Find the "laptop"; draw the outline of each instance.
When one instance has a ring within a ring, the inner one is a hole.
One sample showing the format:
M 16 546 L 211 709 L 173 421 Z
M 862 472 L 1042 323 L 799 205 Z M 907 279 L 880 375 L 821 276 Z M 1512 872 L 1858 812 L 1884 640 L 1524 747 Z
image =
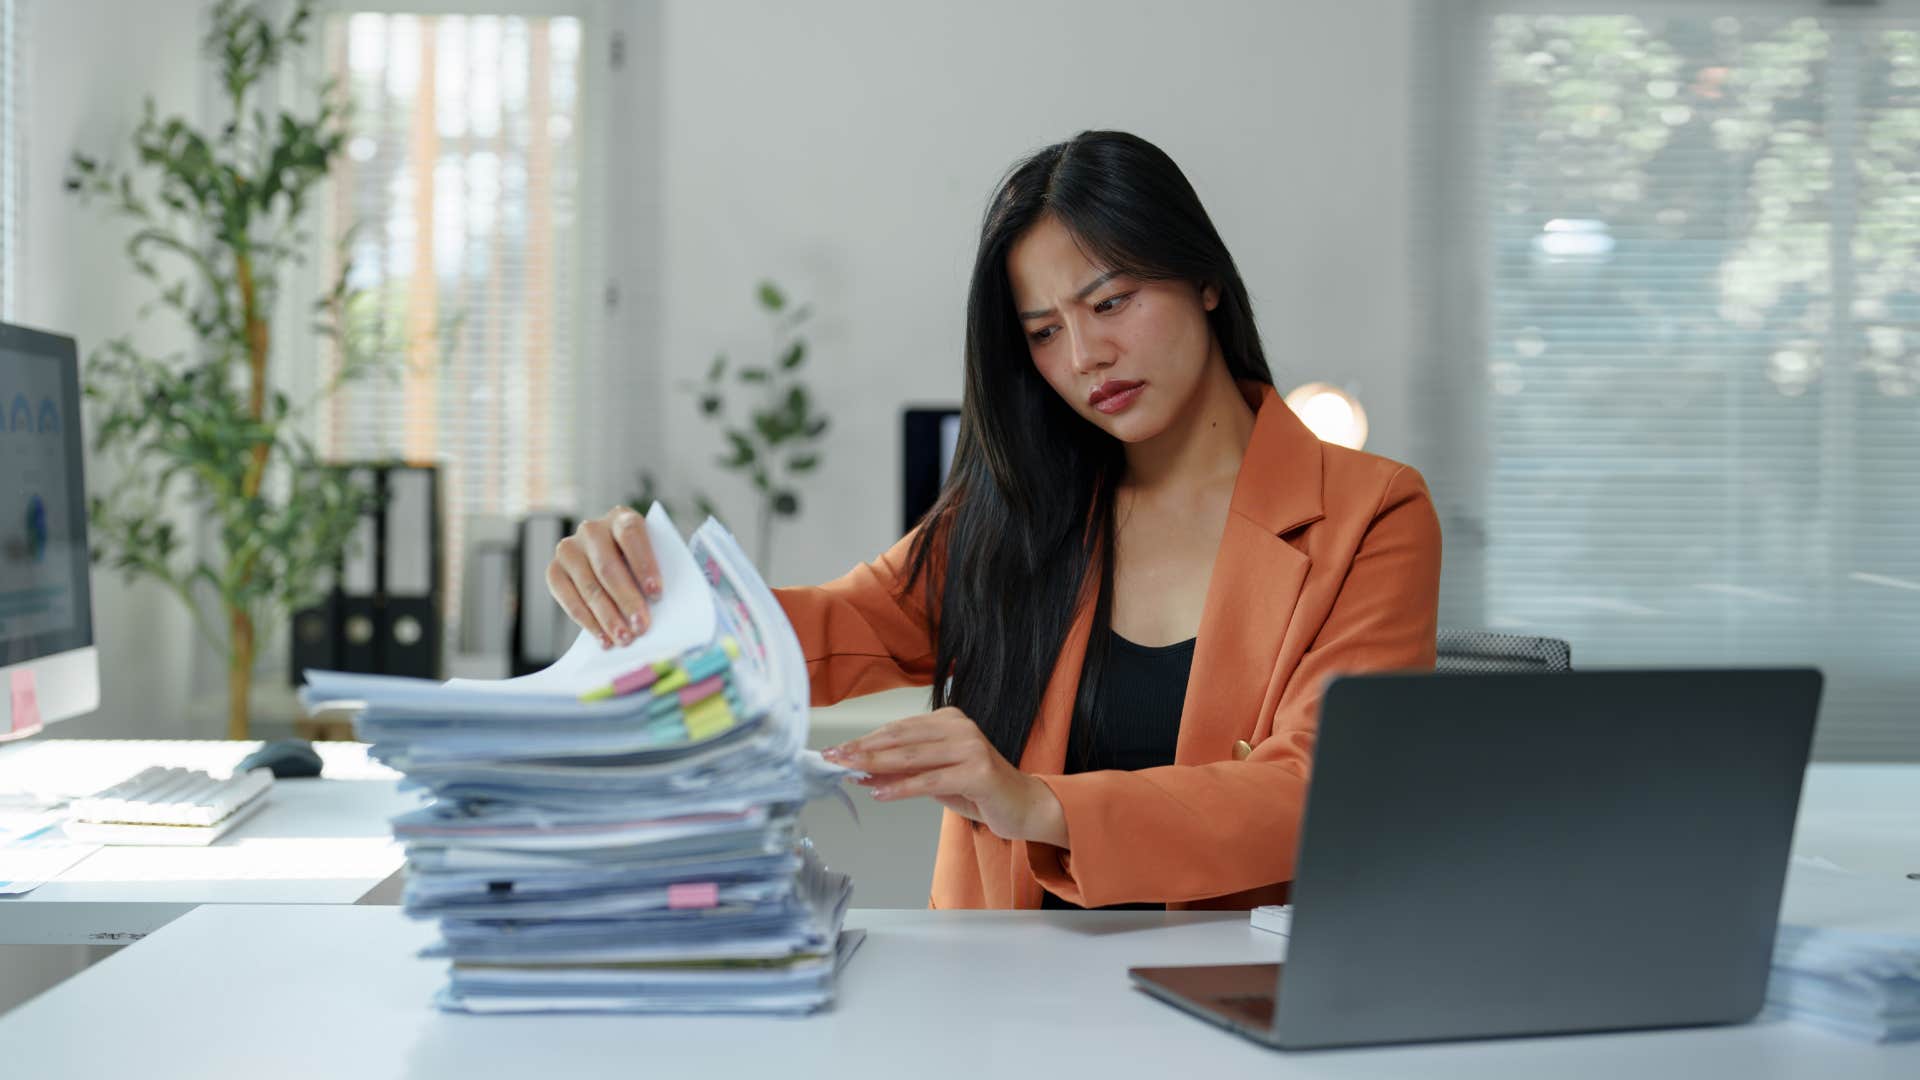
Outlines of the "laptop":
M 1296 866 L 1291 934 L 1285 964 L 1132 968 L 1134 985 L 1160 999 L 1269 1046 L 1292 1049 L 1731 1023 L 1753 1018 L 1763 1002 L 1793 829 L 1822 683 L 1817 669 L 1579 671 L 1549 674 L 1399 674 L 1343 677 L 1328 683 Z

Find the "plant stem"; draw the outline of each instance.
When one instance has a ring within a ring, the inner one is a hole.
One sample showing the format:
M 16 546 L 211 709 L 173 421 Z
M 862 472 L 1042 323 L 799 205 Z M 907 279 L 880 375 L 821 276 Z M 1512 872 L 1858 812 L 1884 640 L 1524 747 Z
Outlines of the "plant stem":
M 249 415 L 257 426 L 264 419 L 269 329 L 260 312 L 250 254 L 243 248 L 235 253 L 236 282 L 240 291 L 249 369 Z M 229 644 L 229 700 L 228 737 L 234 739 L 248 738 L 249 694 L 255 645 L 253 621 L 247 609 L 229 600 L 227 605 L 233 631 Z M 243 500 L 256 498 L 263 480 L 272 443 L 264 439 L 253 442 L 242 489 Z M 253 575 L 254 554 L 244 556 L 233 580 L 243 590 Z
M 257 423 L 265 417 L 266 369 L 270 342 L 268 325 L 260 313 L 250 254 L 242 249 L 235 254 L 236 278 L 242 301 L 242 314 L 250 375 L 249 410 L 251 418 Z M 264 475 L 270 448 L 269 442 L 262 440 L 256 442 L 251 449 L 251 461 L 243 485 L 243 496 L 250 499 L 257 494 Z
M 251 616 L 245 609 L 230 608 L 231 634 L 229 642 L 228 709 L 227 737 L 231 739 L 245 739 L 249 737 L 249 710 L 250 687 L 254 654 L 254 628 Z

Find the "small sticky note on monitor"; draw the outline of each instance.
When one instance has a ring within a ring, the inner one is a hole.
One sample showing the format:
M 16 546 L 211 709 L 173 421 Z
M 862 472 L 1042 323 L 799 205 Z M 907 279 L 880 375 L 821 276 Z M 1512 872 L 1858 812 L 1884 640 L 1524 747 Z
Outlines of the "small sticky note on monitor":
M 32 668 L 22 668 L 10 672 L 11 734 L 24 734 L 38 729 L 43 725 L 37 699 L 37 686 Z

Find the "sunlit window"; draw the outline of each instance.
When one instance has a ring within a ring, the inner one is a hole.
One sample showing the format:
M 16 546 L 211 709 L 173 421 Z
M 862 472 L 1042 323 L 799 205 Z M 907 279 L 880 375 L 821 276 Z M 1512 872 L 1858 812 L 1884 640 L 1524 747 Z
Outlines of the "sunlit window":
M 1816 662 L 1828 671 L 1820 751 L 1845 757 L 1920 752 L 1920 361 L 1920 19 L 1841 14 L 1802 17 L 1506 14 L 1488 22 L 1483 87 L 1492 108 L 1479 172 L 1493 265 L 1486 355 L 1485 618 L 1496 628 L 1570 638 L 1585 664 Z
M 323 415 L 322 448 L 335 459 L 397 458 L 442 466 L 448 626 L 454 627 L 466 523 L 475 514 L 512 516 L 576 503 L 572 432 L 581 345 L 574 315 L 580 291 L 581 27 L 577 18 L 348 13 L 329 18 L 325 44 L 328 67 L 350 92 L 354 111 L 346 161 L 336 177 L 328 256 L 346 243 L 353 287 L 373 290 L 381 341 L 391 343 L 395 378 L 352 384 Z

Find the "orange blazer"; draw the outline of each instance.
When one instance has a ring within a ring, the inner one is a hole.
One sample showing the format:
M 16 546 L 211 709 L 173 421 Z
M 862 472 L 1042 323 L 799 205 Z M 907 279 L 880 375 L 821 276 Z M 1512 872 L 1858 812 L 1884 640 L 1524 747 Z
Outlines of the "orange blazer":
M 1175 765 L 1137 770 L 1064 774 L 1069 725 L 1093 616 L 1089 589 L 1060 651 L 1018 767 L 1045 782 L 1063 806 L 1071 848 L 1005 839 L 948 810 L 943 816 L 930 899 L 935 908 L 1038 908 L 1043 888 L 1084 907 L 1146 900 L 1177 908 L 1242 908 L 1283 901 L 1293 872 L 1323 682 L 1336 673 L 1434 667 L 1441 548 L 1439 524 L 1423 479 L 1412 467 L 1318 441 L 1270 386 L 1241 384 L 1257 419 L 1231 498 L 1229 517 L 1210 577 L 1178 733 Z M 895 687 L 932 684 L 934 644 L 920 586 L 899 598 L 912 536 L 825 586 L 775 589 L 805 651 L 815 706 Z M 1234 752 L 1243 739 L 1253 749 L 1243 761 Z

